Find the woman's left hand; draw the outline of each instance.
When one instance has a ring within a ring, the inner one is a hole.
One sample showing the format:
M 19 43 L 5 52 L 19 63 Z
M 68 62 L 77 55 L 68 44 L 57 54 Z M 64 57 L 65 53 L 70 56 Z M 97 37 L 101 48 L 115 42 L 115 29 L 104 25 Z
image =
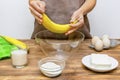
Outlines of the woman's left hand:
M 73 32 L 82 27 L 83 27 L 84 23 L 84 17 L 83 13 L 79 10 L 78 10 L 74 12 L 71 18 L 70 23 L 71 29 L 64 34 L 66 35 L 71 34 Z M 77 22 L 76 23 L 76 21 L 77 21 Z M 75 23 L 74 24 L 74 22 L 75 22 Z

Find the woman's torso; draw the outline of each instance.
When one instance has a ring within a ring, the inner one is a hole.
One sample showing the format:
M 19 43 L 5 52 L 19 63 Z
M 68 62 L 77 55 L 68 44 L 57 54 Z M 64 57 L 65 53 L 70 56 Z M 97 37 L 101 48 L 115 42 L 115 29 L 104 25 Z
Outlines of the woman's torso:
M 74 12 L 75 11 L 78 9 L 84 4 L 85 0 L 45 0 L 46 4 L 46 12 L 45 12 L 50 18 L 50 19 L 56 23 L 60 24 L 64 24 L 69 23 L 70 20 L 72 15 Z M 85 34 L 86 38 L 90 38 L 91 37 L 89 31 L 89 25 L 88 20 L 86 15 L 85 17 L 85 24 L 82 30 L 81 31 Z M 34 31 L 32 37 L 33 39 L 35 35 L 35 34 L 40 31 L 46 29 L 36 21 L 35 22 L 35 26 Z

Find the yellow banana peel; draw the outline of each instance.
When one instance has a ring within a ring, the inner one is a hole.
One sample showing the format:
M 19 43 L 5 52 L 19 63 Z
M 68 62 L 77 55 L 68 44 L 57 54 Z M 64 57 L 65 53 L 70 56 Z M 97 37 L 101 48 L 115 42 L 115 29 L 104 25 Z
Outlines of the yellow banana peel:
M 14 38 L 7 36 L 2 36 L 5 40 L 14 45 L 22 49 L 28 50 L 27 49 L 27 45 L 21 41 L 18 40 Z
M 47 29 L 52 32 L 57 33 L 63 33 L 67 32 L 70 28 L 69 24 L 57 24 L 52 21 L 44 12 L 43 15 L 43 20 L 42 25 Z

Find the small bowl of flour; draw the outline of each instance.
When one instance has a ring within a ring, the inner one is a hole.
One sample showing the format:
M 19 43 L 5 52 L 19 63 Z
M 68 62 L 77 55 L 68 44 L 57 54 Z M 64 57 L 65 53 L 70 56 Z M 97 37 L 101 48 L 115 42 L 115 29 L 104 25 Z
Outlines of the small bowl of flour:
M 38 65 L 40 70 L 45 76 L 50 77 L 55 77 L 60 75 L 64 69 L 65 65 L 65 61 L 55 57 L 48 57 L 41 59 L 38 63 Z

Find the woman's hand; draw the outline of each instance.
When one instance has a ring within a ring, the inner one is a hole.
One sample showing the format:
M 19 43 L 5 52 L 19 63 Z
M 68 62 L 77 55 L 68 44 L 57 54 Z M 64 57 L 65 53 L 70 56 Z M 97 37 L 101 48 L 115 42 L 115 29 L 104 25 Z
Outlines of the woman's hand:
M 78 10 L 74 12 L 71 18 L 71 21 L 69 22 L 73 22 L 77 20 L 78 22 L 75 24 L 70 24 L 71 28 L 66 34 L 67 35 L 75 31 L 79 28 L 83 27 L 84 23 L 84 15 L 85 15 L 89 12 L 95 7 L 96 1 L 97 0 L 85 0 L 85 2 Z
M 36 0 L 30 0 L 29 4 L 29 8 L 31 12 L 35 18 L 38 22 L 40 25 L 42 22 L 42 13 L 46 12 L 45 11 L 45 7 L 46 5 L 44 1 Z
M 67 32 L 64 34 L 66 35 L 70 34 L 80 28 L 84 25 L 84 16 L 82 12 L 78 9 L 78 10 L 74 12 L 71 18 L 70 23 L 71 29 Z M 75 22 L 77 23 L 74 23 Z

